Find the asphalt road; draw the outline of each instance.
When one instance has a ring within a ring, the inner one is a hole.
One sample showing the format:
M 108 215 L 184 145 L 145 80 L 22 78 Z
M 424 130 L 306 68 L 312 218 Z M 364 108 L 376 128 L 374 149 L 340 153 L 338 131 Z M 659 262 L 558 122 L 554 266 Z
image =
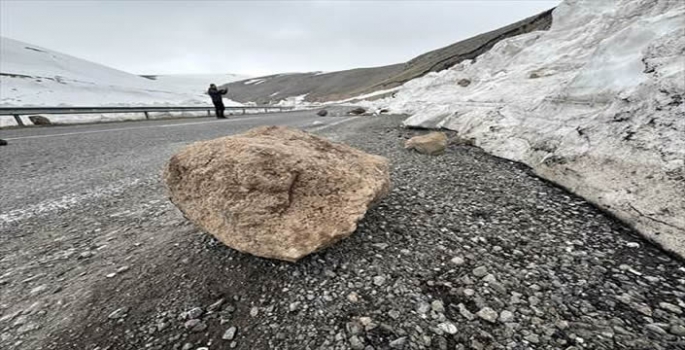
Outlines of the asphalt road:
M 261 125 L 284 125 L 316 131 L 356 118 L 350 117 L 334 118 L 317 116 L 313 110 L 295 112 L 238 116 L 225 120 L 203 118 L 147 121 L 35 128 L 0 130 L 0 138 L 7 140 L 10 145 L 0 148 L 0 227 L 5 223 L 51 213 L 78 205 L 83 201 L 122 192 L 128 187 L 158 175 L 164 164 L 172 154 L 184 145 L 194 142 L 239 133 Z
M 537 178 L 525 166 L 491 156 L 476 147 L 451 144 L 443 155 L 432 157 L 405 150 L 404 140 L 427 131 L 399 128 L 403 116 L 318 118 L 313 111 L 278 114 L 241 116 L 230 120 L 199 119 L 149 121 L 0 131 L 11 144 L 0 149 L 0 350 L 133 349 L 350 349 L 368 345 L 376 349 L 451 349 L 467 348 L 486 349 L 685 349 L 685 266 L 580 198 Z M 167 199 L 160 175 L 169 156 L 188 143 L 237 133 L 259 125 L 291 125 L 389 159 L 393 190 L 364 216 L 353 236 L 293 264 L 258 258 L 228 248 L 190 223 Z M 189 310 L 208 310 L 219 301 L 226 304 L 221 311 L 203 312 L 188 322 Z M 223 335 L 231 327 L 238 330 L 228 341 Z

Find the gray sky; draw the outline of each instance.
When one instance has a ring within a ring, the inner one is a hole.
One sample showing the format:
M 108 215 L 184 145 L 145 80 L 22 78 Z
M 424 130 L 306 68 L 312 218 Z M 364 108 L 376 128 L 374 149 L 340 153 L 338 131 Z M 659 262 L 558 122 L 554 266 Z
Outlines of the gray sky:
M 383 65 L 403 62 L 420 54 L 511 23 L 555 6 L 560 0 L 401 1 L 202 1 L 30 1 L 0 0 L 0 35 L 38 45 L 136 74 L 201 73 L 239 73 L 253 75 L 288 72 L 315 71 L 329 71 Z

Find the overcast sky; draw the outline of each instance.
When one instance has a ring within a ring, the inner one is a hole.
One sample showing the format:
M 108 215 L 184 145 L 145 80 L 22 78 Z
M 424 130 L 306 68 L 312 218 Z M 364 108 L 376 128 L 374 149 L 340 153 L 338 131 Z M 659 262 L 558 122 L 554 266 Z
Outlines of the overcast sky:
M 560 0 L 400 1 L 126 1 L 29 1 L 0 0 L 0 35 L 62 52 L 136 74 L 201 73 L 239 73 L 251 75 L 307 71 L 327 71 L 383 65 L 403 62 L 417 55 L 502 26 L 541 12 L 558 4 Z

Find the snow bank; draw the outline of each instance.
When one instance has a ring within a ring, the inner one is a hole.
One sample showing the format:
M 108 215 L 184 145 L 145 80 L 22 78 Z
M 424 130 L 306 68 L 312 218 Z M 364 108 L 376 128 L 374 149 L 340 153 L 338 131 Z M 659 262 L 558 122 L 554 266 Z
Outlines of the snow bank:
M 411 126 L 447 128 L 458 131 L 462 137 L 475 139 L 478 145 L 492 154 L 528 164 L 540 175 L 565 187 L 611 212 L 665 248 L 685 256 L 685 92 L 685 1 L 647 0 L 567 0 L 555 9 L 552 28 L 545 32 L 534 32 L 503 40 L 474 61 L 463 62 L 448 70 L 430 74 L 407 83 L 391 98 L 365 103 L 371 106 L 388 108 L 392 111 L 411 114 L 404 124 Z

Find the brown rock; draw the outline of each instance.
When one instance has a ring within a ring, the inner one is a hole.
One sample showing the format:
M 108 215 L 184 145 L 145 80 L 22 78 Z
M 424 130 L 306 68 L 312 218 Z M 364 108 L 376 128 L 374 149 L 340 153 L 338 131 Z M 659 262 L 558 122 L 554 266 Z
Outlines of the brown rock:
M 195 143 L 188 146 L 172 157 L 165 170 L 164 177 L 172 201 L 190 220 L 232 248 L 258 256 L 279 259 L 293 262 L 313 252 L 326 247 L 352 234 L 369 207 L 388 193 L 390 186 L 388 161 L 384 158 L 366 153 L 295 129 L 271 126 L 253 129 L 243 134 Z
M 434 155 L 438 154 L 443 153 L 447 145 L 447 136 L 442 132 L 433 132 L 425 135 L 417 136 L 413 137 L 405 142 L 405 149 L 413 149 L 420 153 L 425 154 Z
M 33 116 L 29 116 L 29 120 L 35 125 L 50 125 L 52 124 L 50 120 L 46 117 L 39 115 L 35 115 Z
M 457 84 L 460 86 L 465 87 L 469 86 L 471 84 L 471 80 L 467 79 L 460 79 Z

